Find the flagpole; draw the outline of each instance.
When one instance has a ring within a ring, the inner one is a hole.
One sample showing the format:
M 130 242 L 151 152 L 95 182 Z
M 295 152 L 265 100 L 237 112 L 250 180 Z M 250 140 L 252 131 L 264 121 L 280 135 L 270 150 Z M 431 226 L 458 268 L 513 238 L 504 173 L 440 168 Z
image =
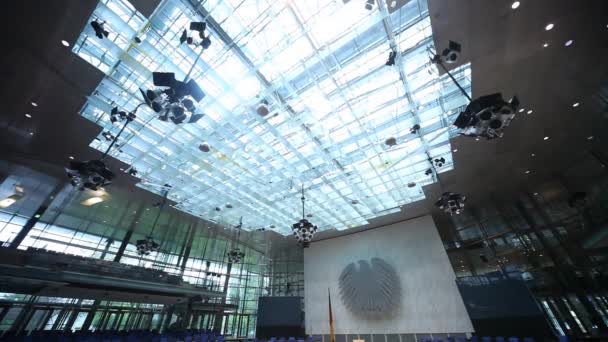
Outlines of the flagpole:
M 328 289 L 328 295 L 329 313 L 329 317 L 330 337 L 330 342 L 335 342 L 334 326 L 333 321 L 332 309 L 331 304 L 331 300 L 329 286 Z

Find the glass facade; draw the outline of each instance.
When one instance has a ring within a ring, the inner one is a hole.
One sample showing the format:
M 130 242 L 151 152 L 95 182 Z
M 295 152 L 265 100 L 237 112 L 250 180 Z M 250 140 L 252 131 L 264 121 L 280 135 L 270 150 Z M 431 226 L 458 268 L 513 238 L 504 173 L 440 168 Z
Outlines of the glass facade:
M 458 279 L 464 280 L 490 274 L 524 279 L 537 300 L 557 334 L 581 335 L 598 331 L 605 331 L 608 324 L 606 317 L 608 300 L 607 285 L 606 241 L 608 225 L 608 178 L 603 171 L 596 177 L 587 177 L 591 171 L 587 162 L 568 169 L 567 177 L 538 184 L 531 185 L 528 191 L 514 195 L 511 200 L 484 201 L 483 205 L 469 205 L 464 213 L 447 221 L 438 220 L 448 254 Z

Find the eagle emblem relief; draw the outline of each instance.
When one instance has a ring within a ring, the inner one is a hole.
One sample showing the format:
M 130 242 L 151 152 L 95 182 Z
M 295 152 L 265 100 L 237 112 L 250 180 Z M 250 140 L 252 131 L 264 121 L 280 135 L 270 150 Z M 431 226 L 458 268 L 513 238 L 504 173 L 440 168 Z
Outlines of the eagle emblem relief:
M 402 292 L 400 280 L 394 268 L 384 260 L 380 258 L 373 258 L 369 261 L 365 260 L 360 260 L 356 263 L 349 263 L 340 274 L 339 281 L 340 295 L 342 302 L 353 314 L 369 318 L 388 318 L 398 311 L 401 304 L 401 300 Z

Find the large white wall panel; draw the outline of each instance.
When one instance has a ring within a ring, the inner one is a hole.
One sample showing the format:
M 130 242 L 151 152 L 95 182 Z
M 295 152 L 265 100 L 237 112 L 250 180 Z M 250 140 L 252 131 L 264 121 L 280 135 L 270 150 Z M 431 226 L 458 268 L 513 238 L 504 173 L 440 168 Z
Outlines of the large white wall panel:
M 328 311 L 328 287 L 331 292 L 332 303 L 336 334 L 369 334 L 414 333 L 460 333 L 473 331 L 470 320 L 455 282 L 455 276 L 435 225 L 430 215 L 371 230 L 313 243 L 304 253 L 306 332 L 310 334 L 329 334 Z M 372 258 L 383 259 L 396 272 L 400 289 L 400 297 L 395 295 L 399 290 L 392 290 L 393 300 L 397 301 L 396 310 L 388 313 L 365 313 L 347 308 L 340 294 L 340 275 L 349 264 L 354 263 L 357 269 L 349 281 L 361 292 L 375 289 L 382 285 L 377 281 L 384 276 L 361 277 L 362 267 L 373 266 Z

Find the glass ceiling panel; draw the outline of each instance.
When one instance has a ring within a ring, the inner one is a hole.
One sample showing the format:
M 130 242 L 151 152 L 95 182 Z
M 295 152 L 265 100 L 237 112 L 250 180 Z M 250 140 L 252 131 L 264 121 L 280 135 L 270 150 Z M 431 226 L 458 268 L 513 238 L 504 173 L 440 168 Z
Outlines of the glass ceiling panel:
M 127 128 L 110 155 L 137 169 L 141 188 L 160 194 L 160 185 L 168 183 L 174 186 L 169 195 L 176 208 L 208 220 L 226 224 L 235 224 L 243 215 L 246 229 L 268 228 L 289 235 L 291 224 L 300 218 L 300 186 L 304 184 L 311 221 L 322 229 L 343 229 L 366 224 L 369 219 L 399 211 L 399 206 L 424 199 L 422 187 L 435 181 L 424 172 L 430 167 L 428 157 L 445 157 L 446 163 L 438 172 L 452 170 L 453 164 L 449 139 L 458 133 L 451 125 L 458 110 L 468 102 L 449 79 L 429 63 L 429 50 L 434 51 L 429 15 L 425 0 L 410 1 L 390 14 L 381 5 L 368 12 L 360 2 L 336 0 L 299 1 L 237 0 L 163 0 L 151 16 L 147 19 L 126 0 L 101 0 L 89 20 L 105 21 L 110 33 L 109 39 L 98 40 L 87 23 L 72 50 L 106 75 L 81 110 L 82 115 L 116 136 L 120 128 L 110 123 L 109 110 L 116 105 L 130 111 L 142 101 L 138 88 L 152 88 L 152 71 L 172 71 L 181 80 L 190 72 L 207 96 L 196 105 L 205 115 L 198 123 L 177 125 L 157 120 L 155 114 L 145 106 L 138 111 L 136 120 Z M 197 61 L 198 50 L 179 44 L 179 34 L 192 21 L 205 21 L 213 41 Z M 470 92 L 470 64 L 453 70 L 455 78 Z M 384 65 L 392 46 L 399 50 L 401 62 L 391 67 Z M 256 114 L 256 108 L 261 98 L 268 99 L 270 112 L 265 118 Z M 110 144 L 101 134 L 90 145 L 103 152 Z M 410 134 L 413 124 L 421 124 L 421 137 Z M 389 137 L 395 137 L 399 144 L 390 148 L 383 142 Z M 197 148 L 203 141 L 211 146 L 211 152 L 203 153 Z M 134 43 L 135 36 L 143 41 Z

